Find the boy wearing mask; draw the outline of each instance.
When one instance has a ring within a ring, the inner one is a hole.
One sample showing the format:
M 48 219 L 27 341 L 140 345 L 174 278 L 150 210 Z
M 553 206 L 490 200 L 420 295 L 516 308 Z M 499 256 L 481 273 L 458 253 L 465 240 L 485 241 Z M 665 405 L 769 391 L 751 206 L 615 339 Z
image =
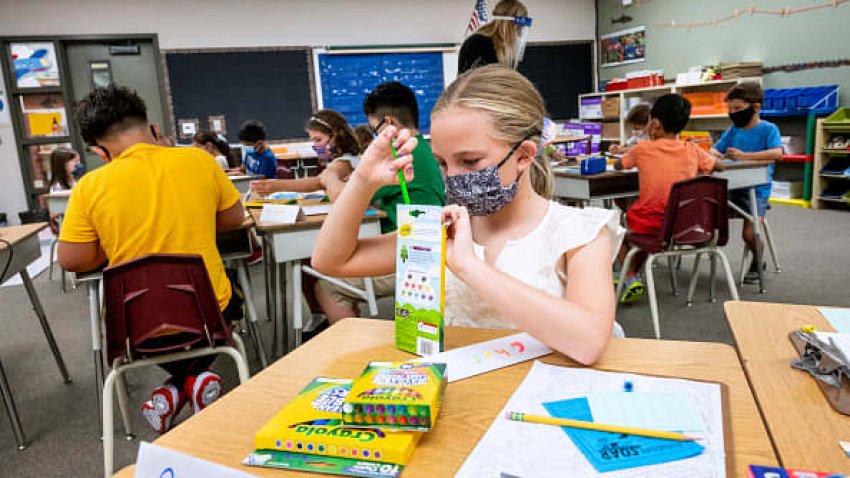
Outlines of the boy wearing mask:
M 770 163 L 769 170 L 769 182 L 755 187 L 758 219 L 763 221 L 768 207 L 775 161 L 781 159 L 783 152 L 779 130 L 775 124 L 760 119 L 759 112 L 762 106 L 764 94 L 760 84 L 753 82 L 739 83 L 730 90 L 725 99 L 733 125 L 726 130 L 710 152 L 719 158 L 724 156 L 734 160 L 766 162 Z M 730 200 L 744 211 L 751 211 L 749 194 L 747 190 L 730 191 Z M 755 237 L 753 224 L 746 220 L 743 227 L 742 236 L 747 248 L 755 255 Z M 758 279 L 758 265 L 754 259 L 745 277 L 745 283 L 755 283 Z

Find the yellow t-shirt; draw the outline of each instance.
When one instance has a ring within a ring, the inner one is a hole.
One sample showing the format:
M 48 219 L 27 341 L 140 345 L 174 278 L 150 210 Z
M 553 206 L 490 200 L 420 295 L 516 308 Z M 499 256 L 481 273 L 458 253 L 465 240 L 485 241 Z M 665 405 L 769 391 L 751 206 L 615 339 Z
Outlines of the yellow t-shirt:
M 225 308 L 231 298 L 231 287 L 216 245 L 216 213 L 231 207 L 241 198 L 236 188 L 210 155 L 196 148 L 167 148 L 144 143 L 139 143 L 129 148 L 111 162 L 83 176 L 72 191 L 60 234 L 60 241 L 78 243 L 99 241 L 111 265 L 119 264 L 151 253 L 200 254 L 203 258 L 221 309 Z

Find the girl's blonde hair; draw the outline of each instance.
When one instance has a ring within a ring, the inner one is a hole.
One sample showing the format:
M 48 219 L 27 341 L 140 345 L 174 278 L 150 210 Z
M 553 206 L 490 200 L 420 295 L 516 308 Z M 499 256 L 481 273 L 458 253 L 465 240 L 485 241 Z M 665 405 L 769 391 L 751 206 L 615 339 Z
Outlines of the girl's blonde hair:
M 516 71 L 497 64 L 492 64 L 468 71 L 456 79 L 442 94 L 437 101 L 431 113 L 433 119 L 441 112 L 455 106 L 484 112 L 490 117 L 492 125 L 492 137 L 512 145 L 528 139 L 539 143 L 542 132 L 545 107 L 542 97 L 532 83 Z M 547 159 L 538 154 L 533 162 L 529 173 L 532 185 L 536 193 L 545 198 L 551 199 L 553 194 L 553 178 L 551 168 Z
M 497 58 L 501 64 L 513 68 L 517 68 L 519 61 L 519 52 L 517 51 L 518 29 L 514 22 L 505 20 L 492 20 L 481 27 L 475 32 L 488 36 L 492 39 L 496 50 Z M 523 17 L 528 16 L 528 11 L 524 4 L 517 0 L 502 0 L 497 3 L 492 12 L 493 16 Z

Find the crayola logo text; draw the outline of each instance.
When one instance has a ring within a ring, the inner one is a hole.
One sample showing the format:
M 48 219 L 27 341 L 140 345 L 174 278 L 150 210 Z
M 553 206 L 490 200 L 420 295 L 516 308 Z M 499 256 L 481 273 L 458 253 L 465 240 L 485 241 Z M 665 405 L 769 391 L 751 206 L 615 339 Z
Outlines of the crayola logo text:
M 331 428 L 322 426 L 316 426 L 300 425 L 295 428 L 295 432 L 307 436 L 317 435 L 318 436 L 337 437 L 355 440 L 362 442 L 369 442 L 375 439 L 377 435 L 371 431 L 355 429 L 349 429 L 338 427 Z

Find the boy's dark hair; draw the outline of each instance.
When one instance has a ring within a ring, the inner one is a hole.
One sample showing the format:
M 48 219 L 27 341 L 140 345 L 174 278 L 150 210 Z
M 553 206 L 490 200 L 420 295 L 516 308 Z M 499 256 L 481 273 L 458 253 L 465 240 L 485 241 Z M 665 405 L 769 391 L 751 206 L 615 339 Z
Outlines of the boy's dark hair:
M 241 125 L 238 136 L 238 140 L 254 143 L 266 139 L 266 132 L 264 124 L 260 121 L 251 119 L 246 121 Z
M 755 82 L 744 82 L 736 85 L 728 92 L 725 98 L 725 101 L 735 100 L 736 99 L 741 100 L 747 103 L 756 104 L 763 104 L 764 94 L 761 85 Z
M 121 133 L 132 127 L 147 124 L 146 105 L 140 96 L 134 91 L 128 88 L 111 84 L 106 87 L 97 88 L 75 105 L 74 116 L 80 130 L 81 135 L 85 142 L 91 146 L 97 145 L 97 140 L 111 134 Z
M 364 98 L 363 110 L 367 117 L 377 117 L 390 116 L 397 119 L 404 127 L 419 128 L 419 115 L 418 104 L 414 92 L 408 87 L 398 82 L 393 81 L 380 84 Z
M 625 122 L 629 125 L 638 125 L 643 126 L 649 123 L 651 107 L 645 103 L 640 103 L 631 108 L 627 114 Z
M 650 117 L 654 119 L 658 119 L 664 129 L 667 133 L 677 134 L 683 130 L 689 122 L 691 109 L 691 105 L 689 101 L 681 95 L 675 94 L 665 94 L 657 99 L 652 106 L 650 113 Z

